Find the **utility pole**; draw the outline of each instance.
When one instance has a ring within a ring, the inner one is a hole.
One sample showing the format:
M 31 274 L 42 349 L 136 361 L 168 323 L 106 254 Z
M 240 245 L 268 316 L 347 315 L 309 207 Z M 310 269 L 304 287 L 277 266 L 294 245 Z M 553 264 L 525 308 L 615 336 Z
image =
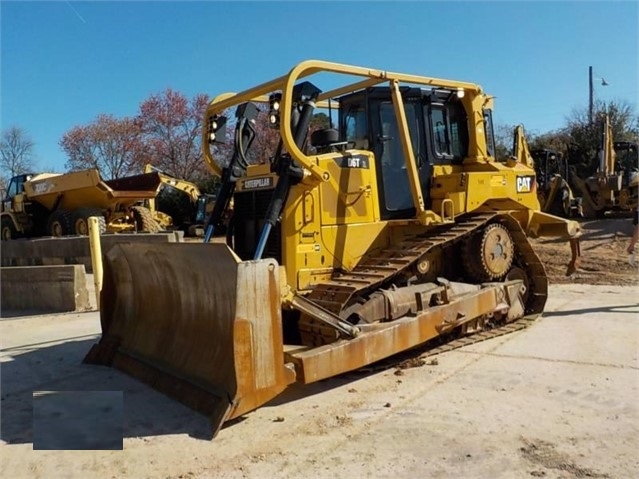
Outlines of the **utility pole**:
M 594 94 L 593 75 L 593 67 L 589 65 L 589 111 L 588 109 L 589 115 L 589 124 L 593 123 Z M 607 86 L 610 84 L 603 78 L 596 78 L 597 80 L 601 80 L 601 86 Z
M 589 124 L 592 124 L 593 118 L 593 67 L 589 65 Z

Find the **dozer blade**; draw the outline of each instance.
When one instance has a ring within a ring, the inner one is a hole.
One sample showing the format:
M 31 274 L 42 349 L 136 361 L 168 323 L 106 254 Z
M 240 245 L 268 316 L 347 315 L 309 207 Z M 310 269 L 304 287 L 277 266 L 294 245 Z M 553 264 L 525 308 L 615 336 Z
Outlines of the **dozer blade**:
M 113 366 L 211 418 L 214 436 L 224 421 L 240 416 L 273 398 L 295 379 L 294 371 L 284 365 L 278 264 L 273 260 L 240 262 L 225 244 L 121 244 L 112 248 L 104 257 L 104 275 L 100 314 L 102 337 L 86 356 L 85 362 Z

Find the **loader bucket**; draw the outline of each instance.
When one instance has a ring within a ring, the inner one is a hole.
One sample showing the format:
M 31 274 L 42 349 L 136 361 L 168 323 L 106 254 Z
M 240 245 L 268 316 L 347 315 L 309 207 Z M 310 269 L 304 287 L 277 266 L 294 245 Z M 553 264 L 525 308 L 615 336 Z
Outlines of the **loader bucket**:
M 113 366 L 209 417 L 215 435 L 224 421 L 240 416 L 273 398 L 295 379 L 293 370 L 284 365 L 279 278 L 279 267 L 274 260 L 240 262 L 225 244 L 117 244 L 104 256 L 104 273 L 100 315 L 102 336 L 98 344 L 94 345 L 85 358 L 85 362 Z

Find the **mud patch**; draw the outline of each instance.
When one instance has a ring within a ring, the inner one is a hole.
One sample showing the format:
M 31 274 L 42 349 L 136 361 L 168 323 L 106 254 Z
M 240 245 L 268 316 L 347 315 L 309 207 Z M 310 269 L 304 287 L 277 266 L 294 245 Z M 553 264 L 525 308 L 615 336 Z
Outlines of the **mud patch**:
M 554 444 L 540 440 L 530 440 L 522 438 L 523 445 L 519 450 L 521 455 L 526 459 L 537 466 L 541 466 L 547 469 L 553 469 L 567 472 L 576 478 L 609 478 L 609 475 L 600 473 L 588 468 L 582 468 L 574 464 L 567 456 L 556 451 L 556 447 Z M 543 477 L 543 471 L 534 471 L 530 474 L 536 477 Z

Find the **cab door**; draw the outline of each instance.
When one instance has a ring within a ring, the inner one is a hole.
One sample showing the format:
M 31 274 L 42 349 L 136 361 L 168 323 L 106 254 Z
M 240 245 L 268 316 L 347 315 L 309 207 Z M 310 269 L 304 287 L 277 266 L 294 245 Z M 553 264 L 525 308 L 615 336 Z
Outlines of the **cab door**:
M 391 99 L 388 95 L 386 98 L 370 98 L 370 109 L 373 122 L 372 126 L 375 156 L 377 160 L 378 172 L 378 185 L 380 193 L 380 210 L 382 219 L 404 219 L 414 217 L 416 210 L 413 201 L 407 167 L 407 160 L 404 156 L 400 135 L 399 127 Z M 430 184 L 431 170 L 426 151 L 426 139 L 425 135 L 422 104 L 419 98 L 405 97 L 404 102 L 404 109 L 408 125 L 410 140 L 412 146 L 426 208 L 430 206 Z
M 32 178 L 34 174 L 24 174 L 15 176 L 11 179 L 5 196 L 2 201 L 2 211 L 10 211 L 16 213 L 21 213 L 25 212 L 26 205 L 31 204 L 25 196 L 24 191 L 24 183 Z

